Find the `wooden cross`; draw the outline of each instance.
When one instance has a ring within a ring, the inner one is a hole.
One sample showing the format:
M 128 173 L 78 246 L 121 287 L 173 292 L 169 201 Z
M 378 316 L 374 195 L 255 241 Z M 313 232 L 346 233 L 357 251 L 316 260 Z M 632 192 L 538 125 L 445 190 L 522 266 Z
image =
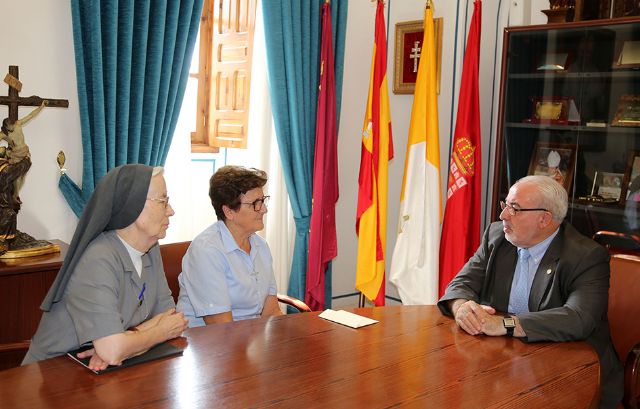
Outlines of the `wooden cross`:
M 9 109 L 9 122 L 14 124 L 18 117 L 18 110 L 19 106 L 40 106 L 44 100 L 48 101 L 47 107 L 59 107 L 68 108 L 69 105 L 68 100 L 62 99 L 56 99 L 42 98 L 37 96 L 21 97 L 17 94 L 22 90 L 22 84 L 19 80 L 19 70 L 18 66 L 9 66 L 9 72 L 3 81 L 9 85 L 8 96 L 0 96 L 0 105 L 7 105 Z

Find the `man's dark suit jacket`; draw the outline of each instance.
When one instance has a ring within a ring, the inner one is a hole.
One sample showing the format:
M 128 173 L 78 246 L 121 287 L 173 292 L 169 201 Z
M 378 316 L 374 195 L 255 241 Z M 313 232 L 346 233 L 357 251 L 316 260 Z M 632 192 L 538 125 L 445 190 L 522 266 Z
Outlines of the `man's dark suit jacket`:
M 622 366 L 616 354 L 611 340 L 607 315 L 609 280 L 609 256 L 606 249 L 581 234 L 569 224 L 564 222 L 542 258 L 533 281 L 529 299 L 529 312 L 517 315 L 526 334 L 525 342 L 548 341 L 569 341 L 586 340 L 597 352 L 600 359 L 602 382 L 602 404 L 622 399 Z M 447 301 L 460 298 L 472 300 L 480 304 L 492 306 L 498 311 L 507 311 L 512 283 L 517 259 L 517 248 L 506 240 L 502 227 L 502 222 L 494 222 L 485 231 L 480 247 L 448 286 L 438 305 L 443 314 L 452 316 Z

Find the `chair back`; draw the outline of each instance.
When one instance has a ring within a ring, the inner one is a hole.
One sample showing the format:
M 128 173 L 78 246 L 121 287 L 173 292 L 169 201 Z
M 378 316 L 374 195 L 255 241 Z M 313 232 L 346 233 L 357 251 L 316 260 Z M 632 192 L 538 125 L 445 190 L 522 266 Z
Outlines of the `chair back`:
M 174 299 L 177 303 L 180 288 L 179 287 L 178 277 L 182 270 L 182 259 L 186 252 L 191 242 L 187 241 L 178 243 L 160 244 L 160 250 L 164 269 L 168 284 Z M 312 310 L 302 301 L 283 294 L 277 294 L 278 301 L 291 306 L 302 312 L 308 312 Z
M 612 339 L 620 360 L 624 363 L 629 352 L 636 343 L 640 342 L 640 326 L 637 321 L 640 316 L 640 304 L 637 299 L 640 295 L 640 257 L 629 255 L 617 254 L 611 256 L 610 266 L 611 268 L 608 313 Z
M 640 305 L 637 301 L 640 294 L 640 257 L 626 254 L 616 254 L 611 256 L 610 266 L 611 270 L 609 295 L 608 314 L 612 340 L 617 353 L 624 366 L 624 389 L 623 406 L 627 409 L 637 409 L 640 401 L 640 326 L 637 319 L 640 315 Z
M 179 291 L 178 277 L 182 270 L 182 259 L 188 248 L 191 242 L 189 241 L 175 243 L 163 244 L 160 245 L 160 250 L 164 269 L 168 284 L 174 299 L 177 302 Z

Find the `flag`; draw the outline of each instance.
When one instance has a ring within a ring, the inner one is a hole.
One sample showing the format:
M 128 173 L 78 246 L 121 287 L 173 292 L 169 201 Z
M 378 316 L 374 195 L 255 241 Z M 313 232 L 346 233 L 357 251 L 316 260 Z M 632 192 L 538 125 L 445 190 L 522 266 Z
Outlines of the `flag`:
M 440 296 L 444 293 L 447 285 L 473 254 L 479 245 L 480 237 L 481 183 L 481 146 L 478 78 L 481 25 L 481 0 L 476 0 L 468 38 L 463 67 L 457 116 L 450 161 L 447 196 L 440 248 Z
M 335 206 L 339 195 L 338 186 L 336 104 L 332 34 L 331 10 L 329 3 L 325 2 L 322 7 L 322 34 L 320 58 L 320 73 L 316 127 L 316 135 L 313 178 L 312 208 L 310 224 L 308 263 L 306 282 L 305 301 L 312 310 L 324 310 L 325 304 L 325 275 L 328 263 L 337 256 L 337 244 L 335 220 Z
M 424 18 L 424 31 L 410 123 L 407 150 L 401 196 L 397 238 L 390 268 L 390 280 L 397 287 L 403 304 L 436 304 L 438 292 L 438 269 L 440 226 L 442 220 L 441 201 L 440 168 L 438 118 L 436 80 L 436 52 L 432 3 L 428 0 Z
M 388 161 L 393 158 L 393 147 L 386 72 L 386 39 L 383 0 L 378 0 L 377 5 L 375 27 L 375 35 L 368 97 L 362 135 L 361 159 L 358 182 L 359 186 L 356 221 L 356 232 L 358 236 L 358 250 L 356 272 L 356 288 L 377 306 L 382 306 L 385 302 L 385 256 L 386 232 L 388 176 Z

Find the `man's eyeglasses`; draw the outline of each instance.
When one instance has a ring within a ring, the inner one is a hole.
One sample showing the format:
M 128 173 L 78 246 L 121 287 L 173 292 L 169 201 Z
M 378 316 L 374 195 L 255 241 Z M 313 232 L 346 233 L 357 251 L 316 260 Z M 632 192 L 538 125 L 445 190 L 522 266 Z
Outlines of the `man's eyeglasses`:
M 503 201 L 500 201 L 500 205 L 502 212 L 506 209 L 510 216 L 515 216 L 520 212 L 539 211 L 543 211 L 548 212 L 548 210 L 543 208 L 525 208 L 513 207 L 512 205 L 508 204 Z
M 161 203 L 163 204 L 165 209 L 168 207 L 169 203 L 169 197 L 167 196 L 168 197 L 160 198 L 147 197 L 146 200 L 148 200 L 156 202 Z
M 257 199 L 252 202 L 241 202 L 241 204 L 248 205 L 252 205 L 255 212 L 256 211 L 257 212 L 261 210 L 263 206 L 267 206 L 270 196 L 264 196 L 262 197 Z

